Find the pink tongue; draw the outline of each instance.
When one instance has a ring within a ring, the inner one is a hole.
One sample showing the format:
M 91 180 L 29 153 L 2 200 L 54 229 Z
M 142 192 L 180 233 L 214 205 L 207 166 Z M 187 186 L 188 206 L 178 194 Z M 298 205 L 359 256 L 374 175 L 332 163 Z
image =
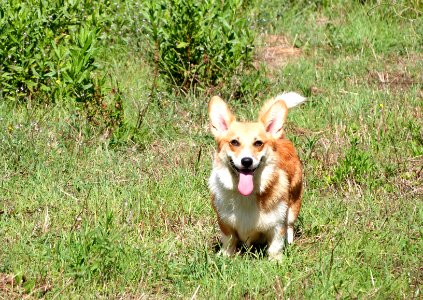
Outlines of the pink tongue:
M 241 194 L 245 196 L 247 196 L 251 194 L 253 190 L 254 187 L 253 182 L 253 175 L 251 171 L 241 171 L 239 174 L 239 180 L 238 189 Z

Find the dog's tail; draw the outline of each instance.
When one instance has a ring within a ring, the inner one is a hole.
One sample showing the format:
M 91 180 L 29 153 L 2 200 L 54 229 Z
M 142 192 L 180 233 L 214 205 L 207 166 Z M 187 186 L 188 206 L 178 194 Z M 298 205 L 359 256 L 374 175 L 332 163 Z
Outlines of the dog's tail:
M 289 93 L 284 93 L 277 95 L 274 99 L 274 101 L 283 100 L 286 104 L 288 108 L 291 108 L 296 106 L 306 101 L 306 98 L 294 92 L 287 92 Z
M 263 105 L 259 114 L 259 119 L 261 119 L 277 101 L 281 101 L 282 100 L 285 104 L 286 106 L 284 114 L 286 119 L 288 111 L 288 109 L 298 105 L 302 103 L 306 100 L 306 98 L 294 92 L 289 92 L 287 93 L 283 93 L 276 96 L 276 97 L 269 100 Z

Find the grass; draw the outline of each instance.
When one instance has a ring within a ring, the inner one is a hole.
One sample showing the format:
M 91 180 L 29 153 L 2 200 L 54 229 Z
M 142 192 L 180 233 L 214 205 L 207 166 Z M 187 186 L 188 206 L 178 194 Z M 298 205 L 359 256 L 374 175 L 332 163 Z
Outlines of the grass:
M 134 136 L 125 126 L 110 137 L 100 134 L 94 126 L 66 105 L 19 105 L 5 101 L 0 102 L 0 235 L 3 243 L 0 249 L 0 298 L 6 298 L 171 298 L 312 298 L 407 298 L 422 298 L 423 161 L 422 100 L 421 12 L 417 2 L 399 2 L 394 5 L 302 1 L 281 6 L 276 0 L 256 5 L 256 30 L 266 34 L 282 35 L 301 50 L 301 55 L 284 57 L 284 66 L 268 72 L 269 77 L 242 99 L 227 97 L 243 118 L 253 118 L 264 99 L 284 90 L 300 92 L 308 97 L 308 103 L 291 111 L 287 130 L 289 138 L 294 141 L 304 165 L 305 183 L 303 204 L 294 245 L 286 247 L 282 263 L 269 262 L 261 253 L 252 252 L 233 258 L 216 256 L 218 231 L 207 188 L 214 142 L 207 130 L 206 93 L 176 95 L 159 86 L 160 107 L 154 100 L 144 112 L 142 124 Z M 106 59 L 110 73 L 119 78 L 125 104 L 125 124 L 137 124 L 138 113 L 148 105 L 152 71 L 141 54 L 127 50 Z

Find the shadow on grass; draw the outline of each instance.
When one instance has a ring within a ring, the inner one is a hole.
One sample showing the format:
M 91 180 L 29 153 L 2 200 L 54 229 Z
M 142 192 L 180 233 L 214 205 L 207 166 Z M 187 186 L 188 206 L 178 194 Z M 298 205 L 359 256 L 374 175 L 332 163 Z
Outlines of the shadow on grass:
M 237 250 L 236 255 L 248 258 L 255 259 L 267 259 L 268 257 L 267 250 L 268 246 L 267 243 L 255 243 L 250 246 L 244 243 L 240 242 L 237 245 Z M 213 251 L 213 252 L 217 254 L 222 249 L 222 245 L 221 241 L 217 238 L 215 238 L 212 243 L 211 247 Z M 285 246 L 283 252 L 285 253 L 287 249 Z
M 261 242 L 255 243 L 250 246 L 242 242 L 238 242 L 236 250 L 237 255 L 245 256 L 247 257 L 259 259 L 268 258 L 267 250 L 268 246 L 266 242 Z M 295 228 L 294 232 L 295 232 L 294 242 L 304 236 L 303 224 L 302 219 L 299 218 L 298 221 L 299 221 Z M 214 237 L 211 243 L 211 248 L 216 255 L 222 248 L 222 243 L 218 237 Z M 284 255 L 289 255 L 288 248 L 293 245 L 289 245 L 285 240 L 285 246 L 283 250 Z

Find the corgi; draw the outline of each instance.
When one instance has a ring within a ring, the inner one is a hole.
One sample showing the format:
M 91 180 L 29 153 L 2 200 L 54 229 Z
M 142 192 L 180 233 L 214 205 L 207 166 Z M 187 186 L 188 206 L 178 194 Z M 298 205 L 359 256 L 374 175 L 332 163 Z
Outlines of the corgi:
M 222 247 L 219 253 L 229 256 L 235 254 L 239 241 L 249 246 L 258 243 L 267 245 L 267 253 L 270 259 L 281 259 L 285 238 L 290 245 L 294 238 L 294 223 L 297 218 L 301 207 L 302 187 L 302 165 L 292 143 L 285 138 L 284 125 L 287 119 L 288 109 L 304 102 L 305 98 L 296 93 L 291 92 L 279 95 L 265 103 L 259 113 L 258 122 L 238 122 L 226 103 L 220 97 L 215 96 L 210 100 L 208 108 L 211 132 L 217 143 L 217 150 L 214 157 L 212 172 L 208 182 L 212 198 L 212 203 L 222 235 Z

